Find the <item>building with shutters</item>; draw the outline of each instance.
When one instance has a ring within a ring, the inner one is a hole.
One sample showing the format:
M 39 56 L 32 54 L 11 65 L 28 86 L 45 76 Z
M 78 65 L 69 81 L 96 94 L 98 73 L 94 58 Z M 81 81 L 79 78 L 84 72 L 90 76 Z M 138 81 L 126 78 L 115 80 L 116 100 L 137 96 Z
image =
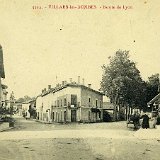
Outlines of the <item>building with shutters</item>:
M 44 89 L 43 89 L 41 95 L 37 96 L 36 101 L 37 119 L 41 121 L 48 122 L 63 122 L 61 123 L 70 122 L 93 122 L 102 121 L 103 119 L 103 110 L 102 106 L 103 102 L 103 94 L 100 92 L 93 89 L 92 89 L 90 84 L 87 86 L 77 83 L 74 82 L 68 83 L 64 80 L 61 85 L 59 83 L 55 88 L 51 88 L 49 84 L 48 90 Z

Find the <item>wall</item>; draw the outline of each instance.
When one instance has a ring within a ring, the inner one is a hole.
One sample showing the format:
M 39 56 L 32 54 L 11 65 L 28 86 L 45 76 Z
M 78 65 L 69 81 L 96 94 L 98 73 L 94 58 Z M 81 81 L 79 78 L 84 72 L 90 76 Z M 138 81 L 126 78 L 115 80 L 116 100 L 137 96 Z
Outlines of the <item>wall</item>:
M 42 120 L 43 118 L 42 113 L 43 115 L 42 111 L 42 107 L 43 103 L 41 95 L 40 97 L 39 95 L 36 99 L 36 106 L 37 118 L 38 120 Z
M 22 103 L 22 109 L 25 113 L 25 116 L 28 118 L 30 118 L 30 113 L 28 112 L 29 108 L 29 105 L 31 104 L 27 103 Z
M 53 106 L 55 106 L 51 109 L 51 113 L 52 121 L 57 122 L 63 122 L 65 121 L 64 112 L 66 112 L 66 122 L 71 122 L 71 109 L 68 109 L 68 105 L 71 104 L 71 94 L 76 95 L 77 95 L 77 102 L 81 102 L 81 89 L 76 87 L 72 87 L 68 86 L 69 87 L 63 88 L 64 89 L 58 91 L 58 92 L 53 93 L 52 98 Z M 64 99 L 66 99 L 66 104 L 64 103 Z M 77 116 L 79 116 L 78 113 L 77 111 Z M 58 102 L 59 100 L 59 104 L 58 106 Z M 54 111 L 54 115 L 53 117 L 53 113 Z M 54 116 L 54 120 L 53 118 Z
M 81 102 L 82 105 L 81 114 L 82 112 L 81 117 L 81 121 L 92 122 L 101 121 L 103 118 L 103 109 L 102 111 L 103 105 L 103 95 L 102 95 L 97 92 L 95 92 L 89 89 L 83 88 L 82 87 L 81 93 L 82 97 Z M 98 112 L 96 113 L 91 111 L 91 108 L 95 108 L 100 109 L 100 113 Z M 96 99 L 97 101 L 97 107 L 96 104 Z M 90 101 L 89 103 L 89 99 L 90 97 Z
M 48 94 L 41 97 L 37 97 L 36 104 L 37 112 L 39 112 L 40 121 L 41 120 L 45 121 L 60 122 L 67 122 L 71 122 L 71 114 L 72 110 L 76 110 L 76 121 L 80 121 L 95 122 L 96 120 L 100 120 L 99 117 L 99 113 L 95 113 L 91 111 L 92 107 L 96 108 L 96 98 L 97 100 L 97 108 L 102 108 L 103 98 L 103 96 L 98 93 L 93 91 L 86 88 L 74 86 L 67 86 L 67 87 L 60 90 L 54 93 L 52 92 Z M 71 106 L 71 95 L 76 95 L 77 97 L 77 106 Z M 90 104 L 87 102 L 90 96 L 91 100 Z M 42 103 L 43 105 L 43 111 L 42 108 Z M 65 115 L 64 115 L 66 112 L 66 118 Z
M 102 94 L 101 96 L 100 94 L 88 89 L 82 88 L 81 92 L 82 100 L 81 102 L 82 106 L 87 107 L 91 107 L 96 108 L 96 98 L 98 100 L 97 107 L 98 108 L 102 108 L 103 98 Z M 89 97 L 91 101 L 89 104 Z

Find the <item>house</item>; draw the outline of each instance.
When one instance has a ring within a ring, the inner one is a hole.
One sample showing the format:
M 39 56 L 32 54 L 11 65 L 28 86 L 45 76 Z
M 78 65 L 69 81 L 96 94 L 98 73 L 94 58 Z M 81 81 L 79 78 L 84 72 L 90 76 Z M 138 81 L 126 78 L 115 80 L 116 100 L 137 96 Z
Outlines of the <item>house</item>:
M 23 117 L 30 118 L 36 118 L 36 99 L 34 98 L 26 102 L 23 102 L 22 104 L 22 108 L 21 106 L 22 109 L 22 113 Z
M 37 120 L 41 120 L 42 122 L 43 118 L 43 106 L 42 95 L 41 94 L 37 96 L 36 99 L 36 106 L 37 118 L 36 116 Z M 43 92 L 43 91 L 42 90 L 42 92 Z
M 159 111 L 160 113 L 160 93 L 157 95 L 147 103 L 147 104 L 151 111 Z
M 22 105 L 22 111 L 23 117 L 28 118 L 30 118 L 29 108 L 30 104 L 29 101 L 27 102 L 23 102 Z
M 108 101 L 104 102 L 103 103 L 103 121 L 107 122 L 112 121 L 113 121 L 114 117 L 113 118 L 114 112 L 114 105 Z
M 43 88 L 42 92 L 36 99 L 37 119 L 40 120 L 48 122 L 93 122 L 102 121 L 103 119 L 103 95 L 102 93 L 91 88 L 91 85 L 86 86 L 83 84 L 78 83 L 74 82 L 67 83 L 66 81 L 63 81 L 61 85 L 57 84 L 55 88 L 51 88 L 50 84 L 48 87 L 48 90 L 44 89 Z
M 36 117 L 36 100 L 37 99 L 33 98 L 29 101 L 29 108 L 28 112 L 30 113 L 30 118 L 31 118 L 35 119 Z
M 8 93 L 6 89 L 9 88 L 5 85 L 3 84 L 1 85 L 2 89 L 1 87 L 2 90 L 1 95 L 1 99 L 2 107 L 6 107 L 7 103 L 6 104 L 7 100 L 7 95 Z
M 7 93 L 8 95 L 7 88 L 9 88 L 5 85 L 3 83 L 0 87 L 1 87 L 1 96 L 0 94 L 1 100 L 0 112 L 0 116 L 4 114 L 7 114 L 9 110 L 7 107 L 8 103 L 7 98 Z
M 13 107 L 15 108 L 13 109 L 17 111 L 15 112 L 17 112 L 19 116 L 22 116 L 22 103 L 18 101 L 15 101 L 15 103 Z

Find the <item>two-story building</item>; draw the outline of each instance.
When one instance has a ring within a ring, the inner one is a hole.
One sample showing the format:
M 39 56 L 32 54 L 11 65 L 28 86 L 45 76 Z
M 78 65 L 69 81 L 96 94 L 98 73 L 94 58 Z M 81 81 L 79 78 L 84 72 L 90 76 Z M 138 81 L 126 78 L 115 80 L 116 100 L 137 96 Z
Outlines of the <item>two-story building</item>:
M 73 82 L 71 83 L 67 83 L 64 81 L 61 86 L 59 83 L 55 88 L 53 88 L 49 87 L 48 90 L 44 89 L 41 95 L 37 96 L 36 103 L 37 115 L 37 119 L 50 122 L 93 122 L 102 121 L 103 117 L 103 110 L 102 106 L 103 102 L 103 95 L 102 93 L 91 88 L 91 84 L 87 86 Z

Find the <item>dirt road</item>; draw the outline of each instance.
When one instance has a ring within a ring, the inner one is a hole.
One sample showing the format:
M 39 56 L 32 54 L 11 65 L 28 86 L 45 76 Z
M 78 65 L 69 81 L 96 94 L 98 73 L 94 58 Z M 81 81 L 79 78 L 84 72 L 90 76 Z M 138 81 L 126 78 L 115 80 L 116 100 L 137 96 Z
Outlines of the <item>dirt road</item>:
M 156 140 L 147 140 L 139 139 L 133 136 L 134 132 L 130 130 L 127 130 L 123 123 L 101 124 L 103 123 L 88 125 L 90 124 L 82 125 L 77 124 L 63 125 L 48 125 L 39 123 L 32 121 L 27 121 L 23 119 L 17 119 L 16 125 L 16 129 L 6 132 L 0 132 L 0 160 L 73 160 L 113 160 L 152 160 L 159 160 L 159 155 L 160 141 L 155 139 Z

